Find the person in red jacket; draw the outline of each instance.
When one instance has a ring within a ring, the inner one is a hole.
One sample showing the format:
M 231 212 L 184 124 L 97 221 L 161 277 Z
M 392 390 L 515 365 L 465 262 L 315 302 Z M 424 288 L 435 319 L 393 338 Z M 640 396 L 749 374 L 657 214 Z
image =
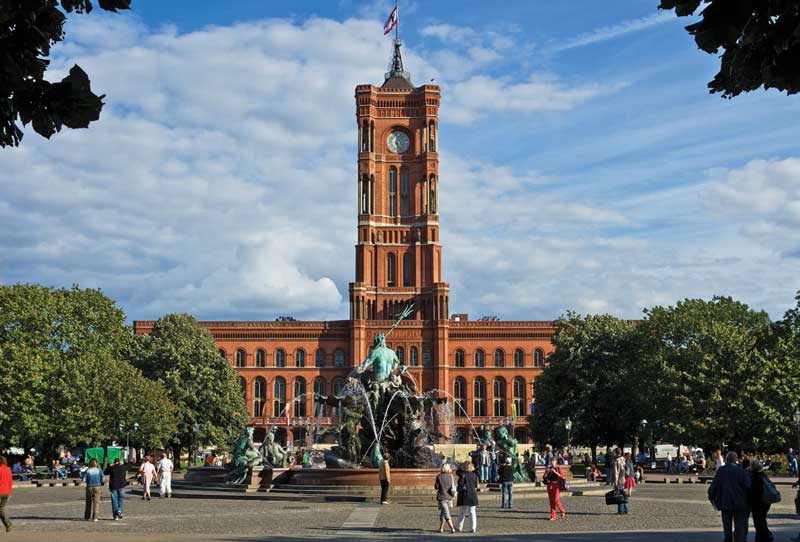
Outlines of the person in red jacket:
M 8 517 L 5 509 L 12 492 L 12 473 L 7 463 L 7 458 L 3 456 L 0 456 L 0 518 L 7 532 L 11 530 L 12 524 Z

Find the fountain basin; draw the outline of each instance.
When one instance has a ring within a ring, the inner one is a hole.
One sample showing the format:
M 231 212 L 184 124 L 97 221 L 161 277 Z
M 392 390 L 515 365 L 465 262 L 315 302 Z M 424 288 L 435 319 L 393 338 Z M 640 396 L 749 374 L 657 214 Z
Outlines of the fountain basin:
M 378 469 L 361 468 L 355 469 L 312 469 L 292 468 L 284 474 L 289 478 L 287 483 L 302 486 L 345 486 L 376 487 L 380 486 L 378 475 Z M 440 469 L 394 468 L 391 472 L 391 487 L 396 488 L 427 488 L 432 489 Z

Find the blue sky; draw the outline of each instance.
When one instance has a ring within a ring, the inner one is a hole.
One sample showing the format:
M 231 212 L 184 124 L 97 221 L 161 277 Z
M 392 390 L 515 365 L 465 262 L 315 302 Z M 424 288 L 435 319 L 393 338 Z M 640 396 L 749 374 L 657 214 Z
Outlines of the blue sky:
M 643 308 L 691 297 L 730 295 L 779 318 L 793 303 L 800 259 L 800 126 L 800 97 L 760 91 L 728 101 L 707 93 L 706 84 L 718 70 L 718 59 L 699 51 L 682 27 L 691 22 L 657 10 L 657 1 L 506 2 L 501 9 L 487 2 L 400 2 L 400 17 L 406 67 L 417 85 L 434 79 L 442 86 L 440 207 L 445 279 L 451 283 L 451 310 L 510 319 L 553 319 L 568 309 L 636 318 Z M 347 317 L 347 284 L 354 276 L 356 166 L 353 91 L 357 83 L 381 84 L 392 44 L 380 31 L 392 2 L 133 1 L 134 12 L 71 17 L 65 42 L 54 49 L 52 79 L 77 62 L 91 74 L 94 90 L 107 95 L 103 116 L 88 130 L 62 132 L 47 142 L 28 129 L 21 149 L 0 151 L 0 281 L 101 287 L 135 319 L 156 318 L 168 312 L 185 311 L 204 319 L 271 319 L 283 313 L 314 320 Z

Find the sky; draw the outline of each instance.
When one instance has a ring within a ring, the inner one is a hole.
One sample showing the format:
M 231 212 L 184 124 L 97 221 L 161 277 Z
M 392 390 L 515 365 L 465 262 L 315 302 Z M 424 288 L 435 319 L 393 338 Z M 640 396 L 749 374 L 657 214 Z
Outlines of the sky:
M 444 257 L 443 277 L 451 286 L 451 312 L 513 320 L 552 320 L 568 310 L 637 319 L 645 308 L 718 295 L 731 296 L 778 319 L 791 307 L 800 284 L 800 97 L 762 90 L 727 101 L 705 88 L 718 70 L 718 58 L 701 52 L 683 28 L 694 20 L 658 10 L 656 0 L 542 2 L 497 2 L 400 2 L 400 29 L 405 67 L 417 85 L 433 80 L 440 85 L 440 223 Z M 54 47 L 49 79 L 61 79 L 75 62 L 89 73 L 95 93 L 106 95 L 102 117 L 87 130 L 65 130 L 47 141 L 28 128 L 20 148 L 0 150 L 0 282 L 100 288 L 123 308 L 130 320 L 154 319 L 171 312 L 187 312 L 205 320 L 272 320 L 280 314 L 315 320 L 348 318 L 348 283 L 354 279 L 357 203 L 355 85 L 382 83 L 391 52 L 391 39 L 382 35 L 382 24 L 394 4 L 387 1 L 241 1 L 231 2 L 133 0 L 133 11 L 69 17 L 66 41 Z

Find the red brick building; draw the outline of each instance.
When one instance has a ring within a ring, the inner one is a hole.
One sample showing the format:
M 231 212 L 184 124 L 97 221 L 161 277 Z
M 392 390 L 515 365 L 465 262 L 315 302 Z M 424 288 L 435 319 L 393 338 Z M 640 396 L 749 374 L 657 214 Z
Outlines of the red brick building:
M 438 111 L 441 97 L 438 85 L 413 86 L 409 74 L 403 70 L 399 40 L 396 44 L 392 68 L 382 86 L 358 85 L 355 92 L 358 133 L 357 234 L 354 281 L 349 286 L 350 312 L 349 320 L 327 321 L 201 322 L 210 330 L 222 354 L 238 370 L 258 442 L 273 422 L 287 428 L 282 412 L 290 402 L 289 428 L 295 441 L 306 438 L 308 432 L 337 422 L 330 409 L 313 403 L 313 391 L 328 394 L 339 392 L 349 371 L 367 357 L 375 333 L 385 332 L 405 306 L 413 303 L 414 313 L 389 336 L 386 344 L 395 349 L 422 390 L 445 390 L 451 397 L 456 418 L 455 442 L 472 442 L 472 427 L 497 425 L 517 411 L 518 417 L 515 433 L 520 442 L 528 442 L 527 415 L 532 398 L 532 385 L 552 347 L 553 326 L 551 321 L 470 321 L 466 315 L 449 314 L 449 284 L 443 281 L 442 246 L 439 241 Z M 153 321 L 134 322 L 135 333 L 149 333 Z

